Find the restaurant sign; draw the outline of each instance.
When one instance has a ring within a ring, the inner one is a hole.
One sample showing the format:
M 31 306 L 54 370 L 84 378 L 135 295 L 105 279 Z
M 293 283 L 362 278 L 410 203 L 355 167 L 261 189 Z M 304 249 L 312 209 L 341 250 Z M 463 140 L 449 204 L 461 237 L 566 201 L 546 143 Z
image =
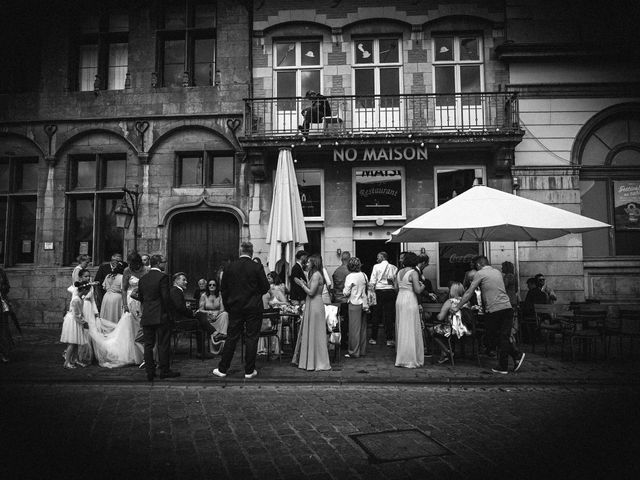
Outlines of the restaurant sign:
M 350 148 L 334 149 L 333 154 L 334 162 L 374 161 L 390 161 L 413 160 L 427 160 L 427 147 L 405 146 L 407 147 L 367 148 L 363 150 L 359 150 L 355 148 Z
M 614 202 L 615 224 L 616 230 L 620 231 L 631 230 L 640 230 L 640 182 L 636 181 L 614 181 Z

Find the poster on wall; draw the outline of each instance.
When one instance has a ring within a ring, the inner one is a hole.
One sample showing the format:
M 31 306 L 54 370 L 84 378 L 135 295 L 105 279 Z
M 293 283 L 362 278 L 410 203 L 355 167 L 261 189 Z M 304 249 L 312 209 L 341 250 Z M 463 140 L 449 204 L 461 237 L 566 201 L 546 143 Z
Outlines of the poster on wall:
M 617 231 L 640 230 L 640 181 L 613 181 L 614 191 L 614 205 L 615 227 Z
M 439 243 L 439 257 L 438 261 L 439 275 L 439 287 L 444 288 L 448 288 L 450 282 L 454 281 L 463 282 L 466 271 L 470 270 L 470 264 L 474 257 L 480 254 L 480 243 Z

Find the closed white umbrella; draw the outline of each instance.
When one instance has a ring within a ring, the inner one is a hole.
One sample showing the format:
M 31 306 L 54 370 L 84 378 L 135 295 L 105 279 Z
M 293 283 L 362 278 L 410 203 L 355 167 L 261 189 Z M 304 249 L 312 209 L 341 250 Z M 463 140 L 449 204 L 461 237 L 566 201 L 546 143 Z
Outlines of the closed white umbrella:
M 285 258 L 290 269 L 295 261 L 295 253 L 296 245 L 308 242 L 296 176 L 290 149 L 281 147 L 279 154 L 274 184 L 273 196 L 266 241 L 270 246 L 268 261 L 270 269 L 275 269 L 275 265 L 281 257 L 282 245 L 286 246 Z
M 581 233 L 603 228 L 611 228 L 608 224 L 558 208 L 498 190 L 484 186 L 475 186 L 413 220 L 392 233 L 390 242 L 414 242 L 501 241 L 536 241 L 547 240 L 573 233 Z

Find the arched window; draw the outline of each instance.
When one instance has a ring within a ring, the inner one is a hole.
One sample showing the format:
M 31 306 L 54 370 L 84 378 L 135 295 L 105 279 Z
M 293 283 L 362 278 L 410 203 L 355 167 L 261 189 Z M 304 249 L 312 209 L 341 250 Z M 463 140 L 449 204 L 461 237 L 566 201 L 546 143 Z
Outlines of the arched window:
M 581 135 L 577 138 L 576 160 L 582 165 L 580 173 L 580 182 L 582 214 L 609 223 L 614 227 L 611 232 L 604 230 L 583 234 L 583 257 L 631 256 L 640 255 L 640 104 L 615 107 L 597 116 L 585 126 Z

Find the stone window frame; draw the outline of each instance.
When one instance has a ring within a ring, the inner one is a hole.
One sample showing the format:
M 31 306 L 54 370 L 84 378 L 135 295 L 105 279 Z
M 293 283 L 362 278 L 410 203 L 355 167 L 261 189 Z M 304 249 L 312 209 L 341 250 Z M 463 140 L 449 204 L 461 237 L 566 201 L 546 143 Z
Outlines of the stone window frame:
M 200 150 L 198 151 L 175 151 L 174 188 L 201 187 L 230 188 L 235 187 L 235 156 L 235 152 L 224 150 Z M 200 173 L 201 181 L 194 183 L 184 183 L 182 179 L 182 163 L 184 158 L 198 158 L 202 163 L 202 169 Z M 231 182 L 227 183 L 216 183 L 214 176 L 216 158 L 231 158 Z
M 305 174 L 320 174 L 320 216 L 304 216 L 304 221 L 324 221 L 325 213 L 325 193 L 324 170 L 315 168 L 304 168 L 300 169 L 296 169 L 296 178 L 304 177 Z M 302 198 L 302 193 L 301 196 L 301 203 L 303 203 Z M 298 186 L 300 183 L 298 180 Z M 304 214 L 304 208 L 303 210 L 303 216 Z
M 39 158 L 32 156 L 23 157 L 0 157 L 0 165 L 6 165 L 7 186 L 0 186 L 0 239 L 0 263 L 7 267 L 24 264 L 35 264 L 36 237 L 37 233 L 36 211 L 37 207 L 38 176 L 36 176 L 34 188 L 23 188 L 24 176 L 32 176 L 33 172 L 25 174 L 23 167 L 25 163 L 35 165 L 37 170 L 39 166 Z M 21 245 L 17 245 L 21 230 L 24 230 L 25 225 L 32 225 L 33 235 L 29 252 L 23 252 Z M 23 202 L 34 202 L 33 216 L 32 221 L 25 223 L 30 219 L 18 213 L 19 207 Z M 26 255 L 21 258 L 22 253 Z
M 109 259 L 114 250 L 123 251 L 124 241 L 124 230 L 115 228 L 115 217 L 112 213 L 121 201 L 124 195 L 122 189 L 125 185 L 127 161 L 127 152 L 110 152 L 108 153 L 74 153 L 68 155 L 67 188 L 65 192 L 66 203 L 65 220 L 64 265 L 73 265 L 80 249 L 80 244 L 77 234 L 77 229 L 72 226 L 74 207 L 78 201 L 92 201 L 92 229 L 89 249 L 86 253 L 93 259 L 94 264 L 98 264 Z M 95 177 L 92 185 L 77 185 L 77 167 L 79 161 L 95 162 Z M 110 161 L 124 161 L 124 169 L 122 173 L 122 183 L 115 181 L 108 185 L 108 166 Z M 117 238 L 109 245 L 108 240 L 114 233 Z M 104 213 L 106 209 L 110 210 L 108 214 Z M 109 223 L 108 227 L 105 222 Z
M 157 40 L 157 47 L 156 68 L 160 85 L 164 87 L 212 87 L 216 84 L 217 60 L 217 21 L 218 17 L 216 4 L 212 4 L 214 9 L 212 25 L 204 26 L 199 24 L 198 10 L 198 6 L 209 4 L 202 0 L 182 0 L 174 2 L 165 1 L 158 11 L 156 34 Z M 169 83 L 168 76 L 165 70 L 165 59 L 166 41 L 184 41 L 185 53 L 183 61 L 182 77 L 173 84 Z M 198 40 L 213 40 L 212 56 L 208 82 L 204 84 L 198 84 L 196 72 L 196 44 Z M 166 21 L 170 6 L 180 4 L 184 5 L 185 25 L 168 25 Z
M 111 6 L 103 4 L 98 11 L 83 12 L 77 21 L 80 26 L 80 33 L 75 36 L 72 52 L 70 79 L 72 84 L 68 87 L 73 91 L 84 92 L 100 90 L 122 90 L 126 88 L 126 73 L 128 73 L 129 19 L 128 12 L 117 5 Z M 113 65 L 110 53 L 111 46 L 118 44 L 127 44 L 126 59 L 128 64 Z M 83 47 L 92 47 L 95 51 L 97 57 L 95 66 L 83 67 Z M 114 69 L 126 69 L 125 76 L 119 76 L 118 79 L 110 80 L 110 72 Z M 91 73 L 96 72 L 83 81 L 82 74 L 83 69 L 90 69 Z M 126 22 L 121 22 L 126 16 Z

